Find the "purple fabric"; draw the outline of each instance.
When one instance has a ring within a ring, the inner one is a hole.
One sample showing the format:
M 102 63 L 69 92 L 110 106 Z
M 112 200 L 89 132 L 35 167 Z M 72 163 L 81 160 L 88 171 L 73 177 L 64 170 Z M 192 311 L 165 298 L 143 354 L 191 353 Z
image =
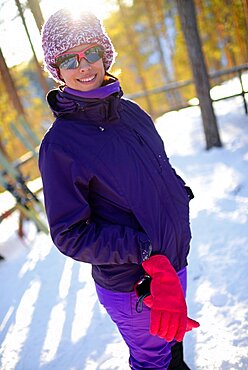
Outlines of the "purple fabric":
M 112 292 L 96 285 L 97 294 L 100 302 L 105 308 L 111 318 L 116 324 L 124 340 L 129 348 L 130 356 L 130 362 L 133 370 L 156 369 L 166 370 L 168 367 L 171 360 L 171 347 L 176 341 L 169 343 L 157 336 L 153 336 L 149 333 L 150 317 L 150 309 L 144 305 L 141 313 L 136 312 L 135 307 L 137 298 L 135 292 L 123 293 Z M 178 276 L 180 280 L 185 295 L 186 297 L 187 274 L 186 267 L 178 272 Z
M 65 86 L 66 87 L 61 86 L 59 89 L 53 90 L 49 92 L 48 97 L 49 103 L 55 116 L 60 116 L 69 113 L 78 112 L 78 110 L 82 109 L 90 103 L 93 104 L 94 102 L 94 110 L 98 111 L 97 110 L 97 105 L 102 106 L 105 100 L 112 95 L 120 97 L 123 95 L 120 85 L 119 81 L 109 74 L 107 72 L 106 74 L 109 79 L 107 84 L 100 87 L 96 89 L 86 92 L 79 91 Z M 114 100 L 118 102 L 118 98 Z M 116 117 L 116 115 L 113 116 Z
M 65 113 L 66 112 L 76 111 L 77 107 L 76 101 L 67 96 L 61 91 L 60 90 L 58 94 L 56 94 L 57 106 L 60 111 L 61 112 Z
M 40 146 L 39 165 L 42 178 L 46 209 L 52 238 L 58 249 L 65 255 L 82 262 L 91 263 L 94 281 L 109 290 L 124 292 L 131 291 L 135 282 L 143 274 L 142 263 L 149 253 L 150 242 L 153 254 L 165 254 L 177 272 L 187 265 L 187 258 L 191 236 L 189 221 L 189 199 L 183 180 L 178 177 L 171 166 L 164 150 L 163 142 L 149 116 L 136 104 L 121 97 L 121 93 L 111 95 L 104 99 L 86 99 L 75 96 L 73 102 L 77 107 L 62 113 L 57 101 L 58 91 L 54 90 L 48 96 L 48 100 L 57 118 L 46 134 Z
M 104 99 L 110 95 L 120 91 L 120 84 L 118 80 L 115 81 L 109 84 L 90 91 L 85 92 L 77 90 L 67 87 L 64 88 L 64 91 L 72 95 L 77 96 L 82 98 L 93 99 Z

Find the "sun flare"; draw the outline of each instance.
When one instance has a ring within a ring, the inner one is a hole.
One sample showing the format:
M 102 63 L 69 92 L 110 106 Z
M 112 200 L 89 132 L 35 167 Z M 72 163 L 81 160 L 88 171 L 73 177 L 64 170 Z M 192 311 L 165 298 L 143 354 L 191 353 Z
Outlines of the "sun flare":
M 75 18 L 77 18 L 82 11 L 90 11 L 97 15 L 97 16 L 102 17 L 102 16 L 104 9 L 104 1 L 94 0 L 88 1 L 82 1 L 76 0 L 74 1 L 73 2 L 71 7 L 71 5 L 69 6 L 70 10 Z
M 49 0 L 49 4 L 45 1 L 43 0 L 43 4 L 44 4 L 46 8 L 45 11 L 46 12 L 48 16 L 57 10 L 61 9 L 62 8 L 68 8 L 75 18 L 79 16 L 82 11 L 90 11 L 94 13 L 98 17 L 102 19 L 106 18 L 111 11 L 111 2 L 107 0 L 71 0 L 68 5 L 68 0 L 56 0 L 52 2 L 52 8 L 51 8 L 51 4 Z M 46 3 L 50 6 L 46 7 Z

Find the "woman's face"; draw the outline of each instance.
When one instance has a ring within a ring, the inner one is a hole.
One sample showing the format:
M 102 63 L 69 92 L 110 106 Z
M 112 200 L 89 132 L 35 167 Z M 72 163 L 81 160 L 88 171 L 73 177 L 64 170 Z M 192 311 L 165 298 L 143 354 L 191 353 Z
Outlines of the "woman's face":
M 105 71 L 102 59 L 100 59 L 94 63 L 89 63 L 85 58 L 81 58 L 79 66 L 75 69 L 59 69 L 61 78 L 65 81 L 65 85 L 73 89 L 85 92 L 90 91 L 97 88 L 101 86 L 105 75 Z M 83 44 L 67 50 L 68 53 L 81 52 L 90 47 L 94 44 Z

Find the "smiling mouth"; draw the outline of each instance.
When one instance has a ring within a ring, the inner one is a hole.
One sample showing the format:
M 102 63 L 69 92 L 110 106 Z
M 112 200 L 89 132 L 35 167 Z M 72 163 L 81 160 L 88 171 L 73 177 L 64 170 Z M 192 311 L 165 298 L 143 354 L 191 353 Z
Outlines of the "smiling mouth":
M 85 78 L 81 78 L 76 80 L 79 81 L 81 83 L 85 84 L 89 84 L 95 80 L 97 75 L 96 73 L 95 75 Z

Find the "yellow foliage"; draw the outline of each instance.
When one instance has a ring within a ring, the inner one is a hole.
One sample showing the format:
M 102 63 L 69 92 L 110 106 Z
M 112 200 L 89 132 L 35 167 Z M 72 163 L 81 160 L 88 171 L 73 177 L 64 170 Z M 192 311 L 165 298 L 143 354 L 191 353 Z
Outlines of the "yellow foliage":
M 31 94 L 30 83 L 29 79 L 25 76 L 25 72 L 30 70 L 28 64 L 24 64 L 19 66 L 13 67 L 10 71 L 11 75 L 14 76 L 14 82 L 21 100 L 25 105 L 25 112 L 26 116 L 25 118 L 36 135 L 41 139 L 43 134 L 42 123 L 43 122 L 51 119 L 51 115 L 43 99 Z M 7 93 L 0 75 L 0 86 L 1 90 L 0 99 L 0 135 L 1 143 L 7 153 L 10 160 L 13 161 L 25 154 L 28 150 L 22 142 L 14 134 L 11 129 L 11 124 L 13 124 L 20 129 L 21 132 L 28 138 L 27 134 L 25 132 L 21 127 L 20 122 L 20 117 L 13 106 L 10 98 Z M 35 159 L 22 167 L 22 171 L 31 178 L 36 178 L 39 174 L 36 159 Z

